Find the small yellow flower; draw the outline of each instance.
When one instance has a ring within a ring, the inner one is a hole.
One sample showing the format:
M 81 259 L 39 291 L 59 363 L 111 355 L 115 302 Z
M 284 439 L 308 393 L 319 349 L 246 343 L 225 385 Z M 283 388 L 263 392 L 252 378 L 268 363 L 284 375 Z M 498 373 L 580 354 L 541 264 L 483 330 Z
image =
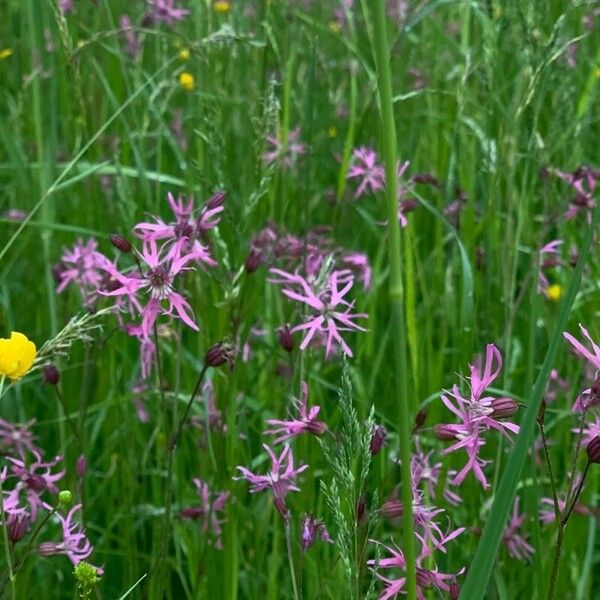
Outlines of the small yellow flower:
M 178 55 L 181 60 L 188 60 L 190 57 L 190 50 L 186 48 L 183 48 L 179 53 Z
M 225 0 L 218 0 L 214 3 L 213 7 L 216 12 L 222 13 L 226 13 L 230 11 L 231 9 L 231 4 L 229 1 Z
M 179 76 L 179 82 L 182 87 L 187 91 L 193 91 L 195 87 L 195 80 L 193 75 L 187 72 L 182 72 Z
M 337 133 L 337 128 L 334 126 L 330 126 L 328 129 L 328 135 L 330 138 L 334 138 L 337 137 L 338 131 Z
M 339 22 L 334 20 L 329 22 L 329 30 L 333 33 L 339 33 L 341 30 L 341 26 Z
M 563 290 L 560 284 L 552 284 L 547 288 L 546 293 L 548 299 L 552 301 L 559 301 L 563 294 Z
M 18 332 L 12 332 L 10 339 L 0 338 L 0 376 L 5 376 L 14 381 L 26 374 L 32 367 L 36 354 L 36 346 L 24 335 Z
M 0 59 L 5 59 L 13 55 L 13 50 L 10 48 L 6 48 L 1 50 L 0 51 Z
M 600 78 L 600 67 L 599 67 L 597 68 L 596 68 L 594 72 L 595 76 L 595 77 Z

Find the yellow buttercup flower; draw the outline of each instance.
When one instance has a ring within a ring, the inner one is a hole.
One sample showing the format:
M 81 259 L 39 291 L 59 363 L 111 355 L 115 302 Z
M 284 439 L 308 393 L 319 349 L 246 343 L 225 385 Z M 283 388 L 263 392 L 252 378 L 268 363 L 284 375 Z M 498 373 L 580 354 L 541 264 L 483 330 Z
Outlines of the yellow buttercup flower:
M 186 48 L 183 48 L 179 53 L 178 55 L 181 60 L 188 60 L 190 57 L 190 50 Z
M 213 7 L 216 12 L 222 13 L 226 13 L 230 11 L 231 9 L 231 3 L 228 1 L 223 0 L 219 0 L 214 3 Z
M 0 376 L 5 376 L 14 381 L 20 378 L 30 370 L 36 356 L 36 345 L 20 332 L 12 332 L 10 339 L 0 338 Z
M 0 50 L 0 59 L 5 59 L 9 57 L 13 54 L 13 50 L 10 48 L 7 48 Z
M 187 72 L 182 72 L 179 76 L 179 82 L 182 87 L 187 91 L 193 91 L 195 87 L 195 80 L 193 75 Z
M 329 30 L 333 33 L 340 33 L 341 29 L 341 24 L 337 21 L 334 20 L 329 22 Z
M 562 287 L 558 284 L 552 284 L 547 288 L 546 293 L 548 299 L 552 301 L 558 301 L 562 297 L 563 293 Z
M 330 138 L 334 138 L 337 137 L 338 131 L 337 133 L 337 128 L 334 126 L 330 126 L 328 129 L 328 135 Z

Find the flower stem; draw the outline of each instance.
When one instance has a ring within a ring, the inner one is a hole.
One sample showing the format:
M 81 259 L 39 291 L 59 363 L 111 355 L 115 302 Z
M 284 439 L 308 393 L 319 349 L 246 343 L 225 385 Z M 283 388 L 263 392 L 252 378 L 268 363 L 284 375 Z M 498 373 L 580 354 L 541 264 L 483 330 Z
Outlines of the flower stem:
M 559 522 L 561 513 L 559 503 L 556 482 L 554 475 L 550 458 L 547 440 L 545 432 L 544 421 L 546 408 L 546 404 L 544 400 L 542 401 L 538 415 L 538 424 L 540 431 L 545 461 L 552 491 L 553 497 L 553 502 L 556 520 Z
M 588 459 L 582 477 L 573 495 L 571 502 L 566 506 L 563 514 L 558 523 L 558 531 L 554 557 L 553 561 L 547 600 L 552 600 L 555 594 L 555 590 L 559 567 L 564 538 L 564 532 L 568 521 L 573 511 L 584 484 L 591 463 Z
M 294 600 L 300 600 L 296 579 L 294 562 L 292 545 L 291 532 L 291 520 L 289 514 L 285 519 L 285 531 L 287 548 L 288 560 L 292 585 L 293 596 Z
M 396 164 L 396 135 L 393 108 L 389 45 L 388 43 L 384 0 L 374 0 L 374 46 L 379 78 L 378 87 L 384 160 L 386 177 L 386 198 L 388 217 L 390 278 L 390 300 L 392 312 L 392 329 L 394 341 L 394 362 L 396 385 L 398 391 L 400 452 L 402 480 L 403 520 L 403 550 L 406 562 L 407 592 L 407 600 L 414 600 L 416 596 L 416 575 L 414 529 L 412 509 L 412 487 L 410 466 L 411 460 L 411 441 L 410 426 L 413 421 L 410 414 L 408 391 L 408 369 L 406 351 L 406 339 L 403 304 L 403 291 L 400 234 L 397 212 L 398 208 Z

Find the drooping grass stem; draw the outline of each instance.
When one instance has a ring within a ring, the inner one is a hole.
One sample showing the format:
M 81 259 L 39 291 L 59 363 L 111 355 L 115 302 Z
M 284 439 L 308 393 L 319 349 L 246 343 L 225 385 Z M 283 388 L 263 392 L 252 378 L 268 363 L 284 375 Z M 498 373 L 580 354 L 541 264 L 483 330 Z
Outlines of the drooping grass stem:
M 395 121 L 394 123 L 389 46 L 386 27 L 385 4 L 384 0 L 375 0 L 374 5 L 374 47 L 379 77 L 378 82 L 379 106 L 381 121 L 381 132 L 386 178 L 386 201 L 388 217 L 389 271 L 389 288 L 392 317 L 392 334 L 394 341 L 394 368 L 396 388 L 398 396 L 398 427 L 400 439 L 401 480 L 403 508 L 403 550 L 406 562 L 407 590 L 407 600 L 414 600 L 416 596 L 416 573 L 412 505 L 411 458 L 411 434 L 410 429 L 412 422 L 409 405 L 408 388 L 408 379 L 409 375 L 406 352 L 405 318 L 403 304 L 403 295 L 400 232 L 397 214 L 398 207 L 396 166 L 397 158 Z

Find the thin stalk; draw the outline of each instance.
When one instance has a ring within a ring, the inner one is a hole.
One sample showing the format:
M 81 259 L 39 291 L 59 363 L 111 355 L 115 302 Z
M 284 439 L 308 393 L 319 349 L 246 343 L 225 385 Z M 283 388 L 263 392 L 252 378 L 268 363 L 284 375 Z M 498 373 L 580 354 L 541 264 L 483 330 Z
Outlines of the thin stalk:
M 400 234 L 397 212 L 396 135 L 393 108 L 389 45 L 388 43 L 384 0 L 375 0 L 374 5 L 374 46 L 379 78 L 378 93 L 379 91 L 381 125 L 386 177 L 386 198 L 388 217 L 390 277 L 390 301 L 392 312 L 392 333 L 394 340 L 394 364 L 396 385 L 398 390 L 400 451 L 402 480 L 401 481 L 403 506 L 403 550 L 406 562 L 407 592 L 407 600 L 414 600 L 416 596 L 416 573 L 414 531 L 412 508 L 412 486 L 410 466 L 411 458 L 411 438 L 410 427 L 412 423 L 409 406 L 408 383 L 409 378 L 406 351 L 406 340 L 403 305 L 403 291 Z
M 538 416 L 538 425 L 540 430 L 540 434 L 542 442 L 544 457 L 552 490 L 555 515 L 557 522 L 560 520 L 560 509 L 557 490 L 556 480 L 554 475 L 550 458 L 546 434 L 545 433 L 544 419 L 546 406 L 545 401 L 542 402 Z
M 293 596 L 294 600 L 300 600 L 297 584 L 294 562 L 291 534 L 291 520 L 288 516 L 285 519 L 285 531 L 287 548 L 288 560 L 292 585 Z
M 567 523 L 572 513 L 580 494 L 587 476 L 591 463 L 588 459 L 582 477 L 576 489 L 571 502 L 565 509 L 564 513 L 558 523 L 558 531 L 557 540 L 553 562 L 547 599 L 552 600 L 555 594 L 555 590 L 564 539 L 564 534 Z

